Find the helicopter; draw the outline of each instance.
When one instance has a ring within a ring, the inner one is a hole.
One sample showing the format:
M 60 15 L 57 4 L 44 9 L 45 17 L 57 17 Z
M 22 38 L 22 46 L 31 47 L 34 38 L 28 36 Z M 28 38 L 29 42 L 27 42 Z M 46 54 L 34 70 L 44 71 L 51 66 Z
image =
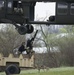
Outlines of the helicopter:
M 14 25 L 19 33 L 19 34 L 23 35 L 27 33 L 27 34 L 31 34 L 34 30 L 34 26 L 33 28 L 32 24 L 44 24 L 48 25 L 53 24 L 60 24 L 58 25 L 63 24 L 67 24 L 71 25 L 69 24 L 74 24 L 74 0 L 0 0 L 0 23 L 10 23 Z M 47 21 L 34 21 L 35 9 L 36 2 L 56 2 L 56 6 L 55 6 L 56 8 L 55 15 L 51 15 Z

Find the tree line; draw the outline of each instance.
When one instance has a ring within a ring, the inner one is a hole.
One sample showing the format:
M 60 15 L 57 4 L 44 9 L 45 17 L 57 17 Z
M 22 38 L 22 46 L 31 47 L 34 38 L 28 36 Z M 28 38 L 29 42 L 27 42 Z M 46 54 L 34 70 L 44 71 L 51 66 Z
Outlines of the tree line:
M 47 27 L 47 31 L 45 33 L 45 30 L 44 32 L 42 28 L 42 33 L 44 44 L 45 42 L 45 46 L 47 49 L 47 53 L 37 54 L 36 57 L 37 57 L 36 60 L 37 61 L 36 64 L 49 66 L 50 67 L 54 67 L 69 66 L 74 66 L 74 26 L 72 25 L 68 26 L 70 25 L 66 26 L 64 26 L 64 27 L 59 29 L 59 32 L 55 34 L 56 33 L 50 34 L 50 32 L 47 32 L 49 31 Z
M 47 52 L 45 53 L 43 53 L 39 54 L 41 53 L 36 53 L 35 56 L 35 64 L 37 64 L 41 66 L 42 65 L 44 65 L 49 67 L 53 67 L 68 66 L 74 66 L 74 29 L 73 25 L 67 26 L 65 26 L 65 27 L 61 29 L 60 27 L 59 32 L 60 33 L 52 33 L 54 34 L 49 33 L 49 29 L 51 28 L 47 27 L 46 27 L 45 31 L 41 25 L 40 24 L 41 31 L 40 29 L 41 35 L 41 37 L 36 38 L 36 41 L 34 42 L 34 46 L 37 47 L 38 47 L 38 46 L 42 47 L 42 45 L 40 46 L 40 44 L 41 43 L 36 43 L 39 41 L 43 41 L 44 46 L 47 48 Z M 5 55 L 3 56 L 8 56 L 10 52 L 11 54 L 13 50 L 13 49 L 19 47 L 22 42 L 27 40 L 25 38 L 26 36 L 25 35 L 21 35 L 16 31 L 14 26 L 12 25 L 6 25 L 6 27 L 3 27 L 0 31 L 0 53 L 2 53 Z M 65 34 L 64 33 L 67 35 L 57 37 L 57 35 L 61 34 L 61 33 Z M 58 50 L 55 50 L 56 49 Z

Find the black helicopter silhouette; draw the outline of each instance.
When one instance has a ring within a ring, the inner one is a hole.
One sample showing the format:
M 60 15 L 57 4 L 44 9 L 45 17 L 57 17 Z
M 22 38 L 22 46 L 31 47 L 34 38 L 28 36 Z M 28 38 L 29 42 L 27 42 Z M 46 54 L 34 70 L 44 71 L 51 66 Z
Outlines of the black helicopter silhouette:
M 69 24 L 74 24 L 74 0 L 0 0 L 0 23 L 10 23 L 14 25 L 15 25 L 16 28 L 21 35 L 28 33 L 29 34 L 33 32 L 34 30 L 34 26 L 33 28 L 32 24 L 44 24 L 48 25 L 53 24 L 67 24 L 71 25 Z M 36 2 L 56 2 L 56 6 L 55 6 L 56 8 L 55 15 L 51 15 L 47 21 L 34 21 L 34 17 L 35 11 L 34 13 Z

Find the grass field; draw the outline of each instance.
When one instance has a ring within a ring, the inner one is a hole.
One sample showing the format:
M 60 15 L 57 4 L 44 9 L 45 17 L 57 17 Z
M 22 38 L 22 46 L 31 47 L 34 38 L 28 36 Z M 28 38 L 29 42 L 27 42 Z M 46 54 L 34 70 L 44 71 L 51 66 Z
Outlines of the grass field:
M 35 69 L 31 70 L 26 70 L 20 71 L 22 72 L 18 75 L 74 75 L 74 67 L 64 67 L 60 68 L 52 68 L 48 70 L 41 70 L 39 73 L 38 70 Z M 0 75 L 5 75 L 5 73 L 0 73 Z

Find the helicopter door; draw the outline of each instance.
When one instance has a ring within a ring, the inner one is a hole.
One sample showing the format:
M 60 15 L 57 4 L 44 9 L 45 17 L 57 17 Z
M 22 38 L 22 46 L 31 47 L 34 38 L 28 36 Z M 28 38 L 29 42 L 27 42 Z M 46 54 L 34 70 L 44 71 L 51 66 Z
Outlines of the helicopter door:
M 5 4 L 4 0 L 0 0 L 0 18 L 3 18 L 5 13 L 5 9 L 4 6 L 5 8 Z

